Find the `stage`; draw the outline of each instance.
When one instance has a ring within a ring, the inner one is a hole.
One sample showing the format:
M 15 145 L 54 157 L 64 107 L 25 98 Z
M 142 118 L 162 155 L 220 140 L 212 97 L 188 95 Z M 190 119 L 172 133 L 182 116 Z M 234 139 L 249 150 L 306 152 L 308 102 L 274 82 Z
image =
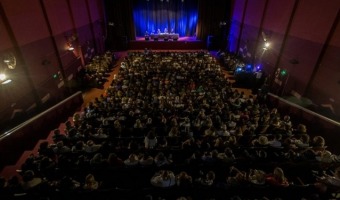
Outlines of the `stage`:
M 129 44 L 128 49 L 135 50 L 141 50 L 146 48 L 156 50 L 181 50 L 202 49 L 206 49 L 206 44 L 203 40 L 199 40 L 195 37 L 179 37 L 177 41 L 171 40 L 166 41 L 162 39 L 160 39 L 156 41 L 152 39 L 146 40 L 145 37 L 136 37 L 136 39 L 134 40 L 130 40 L 128 46 Z

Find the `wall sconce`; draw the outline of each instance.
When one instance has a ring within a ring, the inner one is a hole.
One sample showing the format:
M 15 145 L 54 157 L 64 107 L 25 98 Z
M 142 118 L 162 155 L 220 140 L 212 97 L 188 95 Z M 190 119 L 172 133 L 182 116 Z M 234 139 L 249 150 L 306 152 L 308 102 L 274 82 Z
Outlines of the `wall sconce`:
M 6 80 L 7 77 L 6 76 L 4 73 L 1 73 L 0 76 L 0 81 L 2 81 Z
M 263 50 L 267 50 L 269 48 L 270 44 L 269 42 L 265 42 L 264 45 Z
M 5 71 L 4 69 L 1 73 L 0 71 L 0 82 L 2 85 L 10 83 L 12 80 L 8 78 L 5 72 Z
M 7 66 L 9 69 L 15 69 L 16 65 L 16 57 L 11 53 L 7 53 L 9 54 L 5 54 L 3 57 L 3 61 Z
M 5 72 L 9 69 L 15 69 L 16 65 L 16 57 L 11 53 L 6 53 L 8 54 L 4 54 L 2 57 L 3 64 L 0 64 L 0 84 L 7 84 L 11 82 L 12 80 L 8 78 L 8 73 Z
M 69 51 L 73 51 L 74 49 L 75 48 L 71 45 L 73 44 L 68 44 L 68 49 Z

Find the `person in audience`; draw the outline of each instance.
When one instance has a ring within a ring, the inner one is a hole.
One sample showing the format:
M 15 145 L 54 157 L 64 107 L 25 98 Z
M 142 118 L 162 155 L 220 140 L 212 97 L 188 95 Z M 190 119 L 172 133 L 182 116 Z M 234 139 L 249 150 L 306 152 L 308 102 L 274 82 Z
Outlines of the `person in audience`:
M 280 134 L 275 134 L 273 138 L 274 139 L 272 139 L 268 141 L 269 145 L 269 146 L 278 148 L 282 146 L 281 139 L 282 141 L 282 135 Z
M 75 128 L 74 126 L 73 126 L 71 121 L 67 120 L 64 124 L 65 124 L 65 130 L 64 130 L 66 134 L 69 134 L 71 130 Z
M 170 137 L 178 137 L 180 133 L 178 127 L 176 126 L 172 126 L 170 131 L 168 135 Z
M 283 169 L 279 167 L 276 167 L 271 174 L 267 174 L 265 179 L 267 184 L 275 186 L 289 187 L 289 183 L 286 177 L 285 177 Z
M 268 137 L 263 135 L 262 135 L 257 138 L 259 139 L 254 139 L 252 142 L 253 146 L 258 147 L 265 148 L 269 146 L 270 144 L 268 140 Z
M 186 173 L 188 172 L 182 171 L 176 176 L 176 185 L 180 187 L 187 188 L 192 187 L 192 178 L 191 176 Z
M 151 180 L 150 181 L 153 186 L 158 187 L 165 188 L 174 186 L 176 183 L 176 178 L 173 172 L 168 170 L 162 170 L 158 172 L 151 178 Z
M 215 182 L 215 180 L 216 176 L 214 171 L 208 171 L 205 175 L 204 177 L 204 173 L 203 175 L 202 173 L 203 177 L 198 178 L 197 181 L 197 182 L 203 186 L 212 186 Z
M 63 192 L 66 191 L 73 191 L 79 188 L 80 188 L 81 183 L 77 181 L 72 178 L 73 177 L 68 176 L 64 176 L 57 184 L 57 188 L 61 191 Z
M 218 152 L 217 159 L 221 160 L 220 161 L 220 162 L 225 163 L 229 163 L 233 162 L 236 158 L 234 154 L 232 149 L 228 147 L 226 147 L 223 152 L 219 153 Z
M 248 179 L 250 183 L 257 185 L 264 185 L 266 182 L 266 174 L 263 170 L 251 169 L 250 170 L 248 174 Z
M 7 179 L 1 176 L 0 177 L 0 193 L 2 194 L 6 194 L 7 193 L 7 189 L 8 183 Z
M 104 156 L 100 153 L 96 153 L 90 160 L 90 163 L 91 167 L 100 168 L 106 167 L 107 165 L 107 160 L 102 157 Z
M 129 155 L 129 156 L 125 161 L 124 159 L 124 164 L 127 166 L 137 166 L 139 164 L 139 160 L 137 155 L 133 153 Z
M 303 134 L 299 136 L 298 135 L 295 139 L 294 137 L 294 142 L 297 147 L 300 148 L 306 148 L 310 146 L 310 136 L 307 134 Z
M 42 178 L 36 176 L 34 172 L 31 170 L 29 170 L 24 172 L 22 177 L 22 181 L 21 185 L 24 190 L 30 190 L 37 187 L 42 184 L 43 180 Z
M 56 155 L 53 150 L 52 146 L 50 145 L 48 141 L 44 141 L 40 143 L 38 151 L 40 156 L 46 156 L 54 160 L 56 159 Z M 31 158 L 32 153 L 30 156 Z
M 307 134 L 307 128 L 305 124 L 298 124 L 297 128 L 293 132 L 294 135 Z
M 118 154 L 112 153 L 110 153 L 107 160 L 109 168 L 110 167 L 123 167 L 124 165 L 124 161 L 120 158 L 116 155 Z
M 165 136 L 161 136 L 159 140 L 157 140 L 157 149 L 163 150 L 161 149 L 167 149 L 168 147 L 168 142 L 166 137 Z
M 292 124 L 292 121 L 291 123 L 290 116 L 288 115 L 286 115 L 282 118 L 284 119 L 280 122 L 284 125 L 282 126 L 290 126 L 291 128 Z
M 156 147 L 157 145 L 157 141 L 158 143 L 157 138 L 155 133 L 152 129 L 151 131 L 149 131 L 147 135 L 145 137 L 144 141 L 145 149 L 152 149 Z
M 246 184 L 247 176 L 245 171 L 241 171 L 237 168 L 235 166 L 231 166 L 229 172 L 230 175 L 227 178 L 226 182 L 228 186 L 238 186 Z
M 141 120 L 142 119 L 136 119 L 136 120 L 133 126 L 133 135 L 136 136 L 144 136 L 145 134 L 145 130 L 146 130 L 144 125 Z
M 100 144 L 95 144 L 93 140 L 90 139 L 90 141 L 89 139 L 86 143 L 86 147 L 85 145 L 84 151 L 87 153 L 94 153 L 100 150 L 101 146 Z
M 150 156 L 148 152 L 144 152 L 146 153 L 142 154 L 141 158 L 139 160 L 139 164 L 142 166 L 150 166 L 154 164 L 154 158 L 151 156 Z
M 330 175 L 326 173 L 325 172 L 322 176 L 318 176 L 316 181 L 314 184 L 315 188 L 320 192 L 322 193 L 329 192 L 336 192 L 340 190 L 340 167 L 337 167 L 334 172 Z
M 101 127 L 100 127 L 95 134 L 92 135 L 93 138 L 101 139 L 105 139 L 109 137 L 105 132 L 103 128 Z
M 97 181 L 96 180 L 93 174 L 87 174 L 85 178 L 85 183 L 84 181 L 83 189 L 88 190 L 97 190 L 99 187 L 99 182 Z
M 71 151 L 74 153 L 81 153 L 85 152 L 86 146 L 82 140 L 78 140 L 80 141 L 77 141 L 75 145 L 72 146 Z
M 163 152 L 159 152 L 155 157 L 154 160 L 157 167 L 159 167 L 171 164 L 172 162 L 172 160 L 166 157 Z
M 54 143 L 58 143 L 57 142 L 66 140 L 67 136 L 66 138 L 66 135 L 62 134 L 61 133 L 59 129 L 54 129 L 53 132 L 53 134 L 52 138 Z
M 314 138 L 313 136 L 312 144 L 312 148 L 316 154 L 316 155 L 320 155 L 325 149 L 326 151 L 327 146 L 325 144 L 325 139 L 321 136 L 315 136 Z
M 221 124 L 221 125 L 216 131 L 216 135 L 221 136 L 225 136 L 223 137 L 230 136 L 230 134 L 228 130 L 227 129 L 227 125 L 225 124 Z
M 10 177 L 7 182 L 7 188 L 10 194 L 15 194 L 23 192 L 23 189 L 20 182 L 19 177 L 15 175 L 15 176 Z
M 53 149 L 53 150 L 57 155 L 71 152 L 71 148 L 70 148 L 66 146 L 65 146 L 63 141 L 58 141 L 56 145 Z
M 81 125 L 82 119 L 80 113 L 76 112 L 78 113 L 74 113 L 73 118 L 72 116 L 73 123 L 75 127 L 79 127 Z

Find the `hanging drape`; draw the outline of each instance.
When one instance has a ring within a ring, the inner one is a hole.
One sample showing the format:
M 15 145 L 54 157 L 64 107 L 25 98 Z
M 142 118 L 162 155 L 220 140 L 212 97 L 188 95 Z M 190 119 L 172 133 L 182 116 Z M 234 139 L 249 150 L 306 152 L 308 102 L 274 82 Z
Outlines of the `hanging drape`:
M 133 17 L 135 25 L 136 35 L 139 36 L 143 36 L 147 31 L 149 34 L 153 33 L 157 33 L 158 28 L 161 33 L 163 33 L 167 31 L 177 33 L 181 36 L 196 36 L 197 12 L 198 0 L 133 0 Z

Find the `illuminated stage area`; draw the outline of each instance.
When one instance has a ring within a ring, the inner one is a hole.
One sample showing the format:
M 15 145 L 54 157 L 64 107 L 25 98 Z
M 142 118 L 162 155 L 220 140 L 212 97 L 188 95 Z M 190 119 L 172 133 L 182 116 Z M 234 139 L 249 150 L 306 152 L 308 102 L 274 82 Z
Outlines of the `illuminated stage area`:
M 143 37 L 136 37 L 136 40 L 133 40 L 129 42 L 129 49 L 138 50 L 145 49 L 145 48 L 157 50 L 157 49 L 162 50 L 167 50 L 165 49 L 174 50 L 180 50 L 189 49 L 187 50 L 194 49 L 205 49 L 206 45 L 204 41 L 196 39 L 196 37 L 179 37 L 177 41 L 170 40 L 166 41 L 162 40 L 155 41 L 151 39 L 147 40 Z

